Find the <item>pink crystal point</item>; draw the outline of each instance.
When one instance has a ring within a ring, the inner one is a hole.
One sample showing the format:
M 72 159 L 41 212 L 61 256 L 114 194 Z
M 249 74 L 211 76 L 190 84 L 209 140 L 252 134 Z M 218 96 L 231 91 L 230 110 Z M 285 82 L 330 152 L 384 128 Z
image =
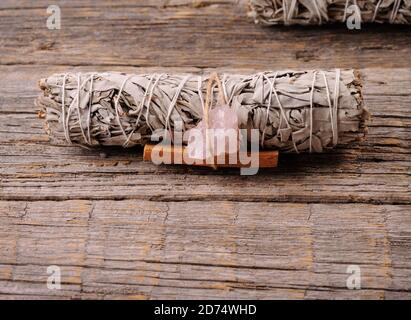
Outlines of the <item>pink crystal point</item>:
M 224 154 L 236 153 L 239 149 L 239 138 L 238 117 L 236 112 L 227 105 L 224 105 L 216 107 L 209 112 L 209 124 L 208 129 L 203 120 L 199 122 L 197 126 L 189 131 L 188 147 L 188 153 L 191 158 L 198 159 L 206 159 L 210 157 L 218 156 Z

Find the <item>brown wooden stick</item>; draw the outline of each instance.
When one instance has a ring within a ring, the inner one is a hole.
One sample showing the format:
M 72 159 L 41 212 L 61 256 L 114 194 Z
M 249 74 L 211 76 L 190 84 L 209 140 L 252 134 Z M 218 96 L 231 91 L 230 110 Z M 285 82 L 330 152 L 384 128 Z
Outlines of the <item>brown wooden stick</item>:
M 144 148 L 143 157 L 143 161 L 152 161 L 152 152 L 154 151 L 164 159 L 171 159 L 170 163 L 165 164 L 186 164 L 196 166 L 224 167 L 239 168 L 245 168 L 250 167 L 250 163 L 244 164 L 240 162 L 240 155 L 237 153 L 237 163 L 231 164 L 229 162 L 229 154 L 225 155 L 225 159 L 224 163 L 220 164 L 217 157 L 214 158 L 214 163 L 209 163 L 205 160 L 193 159 L 189 158 L 187 154 L 187 148 L 183 146 L 178 147 L 174 146 L 163 146 L 160 144 L 156 145 L 152 144 L 146 144 Z M 259 160 L 258 163 L 258 168 L 270 168 L 277 167 L 278 161 L 278 151 L 270 150 L 259 151 L 257 156 Z M 248 160 L 252 155 L 248 152 L 247 156 Z M 190 161 L 183 161 L 188 160 Z

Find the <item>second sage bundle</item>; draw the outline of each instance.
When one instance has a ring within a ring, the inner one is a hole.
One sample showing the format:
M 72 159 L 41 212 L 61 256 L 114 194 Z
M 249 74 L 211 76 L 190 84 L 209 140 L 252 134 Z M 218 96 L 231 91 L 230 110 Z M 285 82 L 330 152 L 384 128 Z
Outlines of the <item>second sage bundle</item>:
M 250 0 L 250 16 L 254 18 L 255 22 L 265 25 L 275 25 L 279 24 L 290 25 L 296 24 L 303 25 L 319 25 L 327 23 L 339 23 L 347 21 L 348 17 L 356 14 L 361 21 L 365 23 L 372 23 L 411 24 L 411 0 Z

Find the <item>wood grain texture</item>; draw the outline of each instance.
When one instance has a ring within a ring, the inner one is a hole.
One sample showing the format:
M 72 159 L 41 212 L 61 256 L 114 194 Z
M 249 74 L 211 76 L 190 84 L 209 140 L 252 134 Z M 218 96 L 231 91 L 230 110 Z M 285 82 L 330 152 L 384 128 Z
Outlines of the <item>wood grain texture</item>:
M 246 17 L 247 0 L 193 1 L 187 0 L 139 1 L 135 4 L 130 1 L 98 1 L 54 1 L 61 6 L 62 30 L 47 30 L 46 25 L 48 1 L 24 0 L 21 8 L 12 0 L 2 1 L 0 13 L 0 25 L 2 29 L 2 40 L 5 45 L 0 50 L 0 64 L 13 65 L 17 64 L 26 65 L 41 64 L 46 65 L 111 66 L 160 67 L 239 68 L 247 67 L 260 69 L 333 68 L 362 68 L 379 66 L 392 67 L 404 67 L 410 56 L 409 40 L 411 28 L 406 26 L 363 26 L 363 32 L 353 32 L 342 26 L 306 28 L 264 28 L 253 24 L 252 19 Z
M 2 253 L 0 292 L 3 296 L 14 295 L 16 291 L 29 297 L 42 296 L 57 298 L 187 298 L 324 298 L 336 297 L 357 298 L 388 298 L 394 295 L 410 296 L 409 260 L 411 256 L 407 246 L 410 235 L 410 206 L 385 206 L 350 204 L 313 204 L 243 203 L 224 201 L 155 202 L 142 200 L 108 201 L 71 200 L 54 202 L 0 202 L 2 224 L 0 228 Z M 63 285 L 59 292 L 51 292 L 46 287 L 46 267 L 53 264 L 61 265 Z M 346 289 L 347 265 L 360 264 L 362 271 L 362 290 L 352 291 Z
M 62 30 L 51 31 L 46 28 L 48 0 L 24 1 L 1 0 L 0 8 L 0 299 L 128 298 L 133 299 L 182 298 L 280 298 L 313 299 L 322 298 L 411 299 L 411 212 L 410 175 L 411 100 L 410 27 L 366 26 L 361 32 L 348 31 L 342 27 L 320 28 L 260 28 L 245 17 L 245 1 L 125 1 L 55 1 L 62 9 Z M 241 177 L 235 169 L 221 171 L 181 166 L 157 166 L 142 162 L 142 148 L 93 150 L 50 145 L 33 103 L 38 91 L 37 80 L 56 72 L 73 71 L 100 71 L 149 72 L 167 69 L 173 72 L 207 73 L 211 71 L 255 72 L 266 69 L 331 68 L 359 68 L 364 78 L 364 99 L 372 114 L 367 140 L 358 145 L 319 155 L 280 155 L 278 168 L 263 170 L 255 177 Z M 53 263 L 62 267 L 62 290 L 53 291 L 46 288 L 47 267 Z M 362 290 L 347 290 L 348 265 L 360 265 L 362 276 Z

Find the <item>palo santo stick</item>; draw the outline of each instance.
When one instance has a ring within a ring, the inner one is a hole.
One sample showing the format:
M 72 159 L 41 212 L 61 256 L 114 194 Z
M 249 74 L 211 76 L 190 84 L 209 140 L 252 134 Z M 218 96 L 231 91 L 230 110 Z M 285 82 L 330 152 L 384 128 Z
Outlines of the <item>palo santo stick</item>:
M 230 158 L 228 154 L 226 154 L 224 163 L 220 164 L 221 160 L 219 161 L 218 157 L 214 157 L 214 162 L 210 163 L 205 160 L 195 159 L 190 158 L 187 153 L 187 148 L 182 146 L 160 145 L 146 144 L 144 148 L 143 157 L 143 161 L 153 161 L 152 157 L 153 151 L 164 159 L 171 159 L 170 163 L 165 164 L 186 164 L 196 166 L 222 167 L 229 168 L 247 168 L 253 166 L 253 162 L 243 164 L 240 160 L 240 154 L 237 154 L 237 162 L 230 164 L 229 162 Z M 263 151 L 260 151 L 253 154 L 247 153 L 247 159 L 249 159 L 253 156 L 258 157 L 258 168 L 272 168 L 277 167 L 278 161 L 278 151 L 272 150 L 267 150 Z

